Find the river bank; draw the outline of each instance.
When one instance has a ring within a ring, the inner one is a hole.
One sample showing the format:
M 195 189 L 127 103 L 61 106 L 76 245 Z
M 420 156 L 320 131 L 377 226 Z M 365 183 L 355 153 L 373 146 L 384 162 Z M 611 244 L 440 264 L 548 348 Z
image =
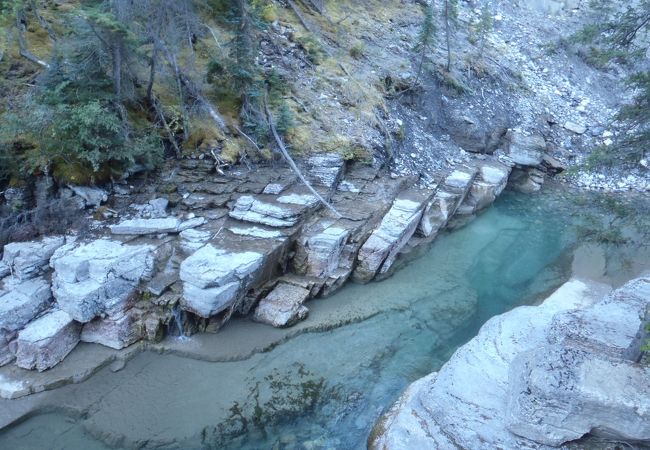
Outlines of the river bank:
M 572 263 L 604 281 L 619 285 L 645 266 L 649 258 L 636 244 L 627 246 L 599 245 L 596 253 L 606 264 L 574 263 L 577 248 L 579 258 L 593 242 L 578 229 L 588 212 L 581 197 L 550 191 L 531 196 L 511 193 L 467 227 L 441 236 L 425 254 L 407 264 L 387 280 L 366 285 L 350 285 L 329 298 L 310 302 L 311 315 L 294 328 L 278 329 L 238 318 L 230 322 L 217 334 L 199 334 L 184 342 L 170 337 L 145 353 L 135 352 L 121 364 L 104 367 L 84 382 L 14 400 L 3 400 L 3 424 L 15 424 L 5 428 L 0 440 L 15 448 L 25 445 L 36 445 L 43 436 L 37 429 L 55 431 L 59 443 L 83 442 L 87 449 L 102 442 L 118 448 L 148 447 L 187 448 L 216 445 L 222 448 L 270 448 L 277 443 L 282 448 L 361 448 L 376 418 L 408 383 L 443 365 L 457 346 L 472 338 L 485 320 L 523 302 L 536 303 L 572 275 Z M 89 355 L 102 347 L 86 343 Z M 637 261 L 623 267 L 616 262 L 622 259 Z M 599 217 L 605 211 L 597 207 L 591 211 Z M 68 359 L 51 371 L 67 366 Z

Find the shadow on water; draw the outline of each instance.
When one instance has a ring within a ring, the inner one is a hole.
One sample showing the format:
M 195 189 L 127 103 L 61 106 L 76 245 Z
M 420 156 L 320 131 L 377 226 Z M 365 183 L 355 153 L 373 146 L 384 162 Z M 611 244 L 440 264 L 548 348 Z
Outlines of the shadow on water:
M 363 286 L 348 285 L 331 299 L 317 300 L 311 306 L 314 318 L 327 307 L 328 302 L 362 302 L 378 310 L 369 319 L 324 332 L 302 334 L 269 351 L 239 362 L 215 363 L 147 352 L 137 356 L 119 373 L 102 372 L 68 391 L 102 400 L 88 408 L 87 418 L 78 421 L 54 413 L 33 417 L 0 434 L 0 448 L 37 448 L 96 449 L 129 447 L 249 449 L 362 449 L 375 421 L 409 383 L 441 367 L 460 345 L 472 338 L 487 320 L 519 305 L 537 303 L 570 277 L 574 249 L 595 236 L 583 230 L 591 207 L 596 218 L 607 219 L 611 211 L 594 201 L 552 191 L 533 196 L 506 193 L 490 210 L 463 229 L 442 236 L 418 258 L 406 264 L 388 280 Z M 613 282 L 633 277 L 644 268 L 637 261 L 648 261 L 648 250 L 631 239 L 624 244 L 601 241 L 610 260 L 603 278 Z M 615 262 L 623 256 L 637 262 L 626 265 Z M 603 224 L 596 222 L 590 225 L 596 232 Z M 632 236 L 640 236 L 637 231 L 626 230 Z

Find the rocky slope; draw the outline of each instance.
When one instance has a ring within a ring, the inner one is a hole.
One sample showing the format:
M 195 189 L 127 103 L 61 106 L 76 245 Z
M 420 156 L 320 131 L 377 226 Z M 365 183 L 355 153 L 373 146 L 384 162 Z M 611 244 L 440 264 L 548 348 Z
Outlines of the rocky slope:
M 476 337 L 458 350 L 442 369 L 412 384 L 399 400 L 377 424 L 369 445 L 370 449 L 459 448 L 486 449 L 496 448 L 545 449 L 562 447 L 588 434 L 629 443 L 650 441 L 650 393 L 647 382 L 650 372 L 647 366 L 638 364 L 650 302 L 650 276 L 644 276 L 607 295 L 607 286 L 575 279 L 565 284 L 540 306 L 520 307 L 487 322 Z

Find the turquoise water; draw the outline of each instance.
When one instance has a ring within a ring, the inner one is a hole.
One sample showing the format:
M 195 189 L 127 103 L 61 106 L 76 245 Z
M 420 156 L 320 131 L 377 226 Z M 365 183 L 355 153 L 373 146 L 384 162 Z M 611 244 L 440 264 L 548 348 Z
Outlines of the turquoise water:
M 311 321 L 331 312 L 333 305 L 356 305 L 367 313 L 368 319 L 321 332 L 298 335 L 273 349 L 241 361 L 216 363 L 166 354 L 142 353 L 115 374 L 105 369 L 85 382 L 55 390 L 43 401 L 46 414 L 37 415 L 0 433 L 0 448 L 14 449 L 193 448 L 245 449 L 362 449 L 376 419 L 410 382 L 441 367 L 457 347 L 473 337 L 487 319 L 522 304 L 538 302 L 570 277 L 573 250 L 585 240 L 598 241 L 607 256 L 606 277 L 616 281 L 635 276 L 649 260 L 647 249 L 637 244 L 638 230 L 628 227 L 623 232 L 633 240 L 614 244 L 595 234 L 613 214 L 592 198 L 580 199 L 550 191 L 532 196 L 506 193 L 493 207 L 465 228 L 441 236 L 430 248 L 387 280 L 363 286 L 350 284 L 331 298 L 311 302 Z

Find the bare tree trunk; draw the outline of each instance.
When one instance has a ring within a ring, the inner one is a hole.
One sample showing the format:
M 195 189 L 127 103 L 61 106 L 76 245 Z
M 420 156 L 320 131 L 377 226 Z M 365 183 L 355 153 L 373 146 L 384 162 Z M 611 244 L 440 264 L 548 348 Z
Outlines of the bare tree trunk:
M 302 25 L 308 32 L 312 33 L 311 27 L 310 27 L 302 16 L 294 2 L 291 0 L 287 0 L 287 3 L 290 7 L 299 20 Z
M 23 9 L 19 9 L 16 13 L 16 28 L 17 30 L 20 55 L 30 61 L 37 64 L 49 69 L 51 65 L 42 60 L 29 51 L 27 47 L 27 43 L 25 37 L 25 25 L 26 19 L 25 14 Z
M 30 5 L 35 16 L 40 25 L 45 29 L 49 36 L 52 41 L 58 40 L 56 34 L 48 22 L 41 16 L 39 12 L 38 5 L 36 4 L 36 0 L 30 0 Z
M 181 95 L 182 107 L 185 109 L 183 98 L 183 87 L 201 104 L 211 117 L 220 130 L 226 130 L 226 124 L 216 108 L 202 95 L 200 91 L 188 77 L 182 73 L 178 65 L 174 56 L 165 45 L 164 42 L 159 41 L 159 45 L 165 53 L 169 63 L 173 67 L 175 74 L 179 90 L 179 95 Z
M 450 26 L 450 7 L 449 0 L 444 0 L 445 4 L 445 10 L 444 14 L 445 20 L 446 42 L 447 50 L 447 63 L 446 67 L 448 73 L 451 68 L 451 40 L 450 31 L 451 33 Z
M 152 95 L 150 99 L 151 104 L 155 111 L 157 116 L 161 122 L 170 142 L 174 148 L 175 152 L 176 158 L 180 159 L 182 155 L 181 150 L 172 131 L 167 122 L 162 109 L 157 99 Z
M 267 97 L 265 94 L 264 105 L 269 127 L 282 155 L 292 169 L 301 181 L 323 205 L 333 212 L 337 218 L 341 218 L 342 216 L 337 210 L 320 195 L 304 176 L 291 157 L 286 148 L 274 125 L 272 115 L 268 105 Z
M 112 47 L 112 72 L 114 88 L 115 94 L 118 102 L 121 102 L 122 98 L 122 45 L 121 40 L 119 37 Z
M 147 89 L 147 97 L 151 103 L 153 96 L 153 88 L 155 81 L 156 71 L 157 69 L 156 64 L 158 56 L 159 48 L 158 42 L 154 40 L 152 55 L 150 65 L 150 72 L 148 84 Z

